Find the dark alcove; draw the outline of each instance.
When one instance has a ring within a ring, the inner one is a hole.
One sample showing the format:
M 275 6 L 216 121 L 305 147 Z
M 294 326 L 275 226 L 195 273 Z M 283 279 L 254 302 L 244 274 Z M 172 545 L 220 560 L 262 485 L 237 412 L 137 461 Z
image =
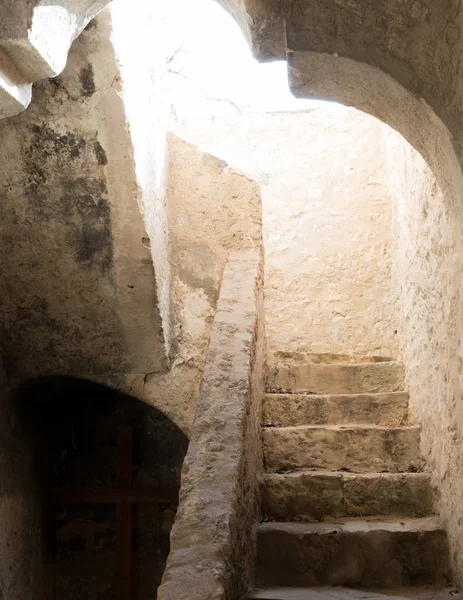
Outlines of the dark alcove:
M 58 600 L 138 600 L 156 597 L 169 549 L 169 534 L 175 515 L 181 468 L 188 445 L 188 439 L 175 424 L 158 410 L 134 398 L 89 381 L 70 378 L 56 377 L 31 381 L 15 395 L 20 424 L 32 445 L 34 476 L 43 494 L 45 519 L 47 568 L 52 582 L 53 598 Z

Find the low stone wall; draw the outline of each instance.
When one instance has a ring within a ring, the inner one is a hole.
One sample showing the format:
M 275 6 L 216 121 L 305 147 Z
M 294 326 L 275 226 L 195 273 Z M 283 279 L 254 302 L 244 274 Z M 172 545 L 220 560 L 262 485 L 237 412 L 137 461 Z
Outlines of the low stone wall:
M 171 551 L 158 596 L 159 600 L 230 600 L 241 598 L 252 584 L 255 548 L 254 532 L 260 509 L 258 486 L 260 470 L 262 466 L 260 424 L 263 364 L 263 319 L 262 256 L 257 250 L 232 253 L 226 266 L 211 337 L 201 391 L 187 455 L 183 469 L 179 508 L 171 536 Z
M 201 151 L 196 147 L 173 135 L 168 135 L 167 214 L 171 279 L 170 286 L 171 339 L 172 361 L 169 371 L 164 374 L 155 373 L 146 375 L 142 391 L 137 395 L 165 413 L 189 436 L 194 421 L 211 331 L 226 263 L 234 252 L 255 249 L 262 253 L 262 214 L 260 190 L 256 182 L 239 172 L 222 160 Z

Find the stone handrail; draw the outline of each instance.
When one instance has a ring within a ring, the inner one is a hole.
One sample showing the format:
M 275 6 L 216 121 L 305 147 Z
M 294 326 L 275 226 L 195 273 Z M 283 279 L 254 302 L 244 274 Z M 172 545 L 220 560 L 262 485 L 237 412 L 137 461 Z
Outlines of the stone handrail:
M 171 536 L 171 550 L 162 583 L 158 593 L 159 600 L 232 600 L 241 598 L 252 584 L 255 558 L 255 526 L 258 521 L 260 506 L 258 484 L 262 463 L 260 431 L 263 349 L 263 323 L 262 258 L 258 251 L 234 253 L 226 265 L 210 342 L 196 414 L 188 451 L 183 468 L 179 508 Z

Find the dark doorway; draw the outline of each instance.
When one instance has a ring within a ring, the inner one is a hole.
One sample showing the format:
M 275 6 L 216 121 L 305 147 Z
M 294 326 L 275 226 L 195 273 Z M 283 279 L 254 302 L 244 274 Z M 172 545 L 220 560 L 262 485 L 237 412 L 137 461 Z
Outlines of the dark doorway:
M 134 488 L 152 490 L 174 490 L 179 487 L 181 466 L 187 449 L 188 440 L 181 430 L 161 412 L 137 399 L 85 380 L 59 377 L 31 381 L 16 396 L 20 422 L 33 446 L 33 470 L 43 492 L 47 535 L 47 553 L 55 600 L 114 600 L 119 597 L 116 593 L 116 548 L 125 548 L 133 562 L 130 600 L 155 598 L 169 550 L 169 536 L 176 510 L 176 499 L 171 494 L 159 502 L 151 502 L 149 497 L 140 503 L 134 501 L 130 508 L 133 550 L 116 538 L 116 531 L 120 531 L 120 514 L 117 502 L 87 500 L 82 504 L 82 490 L 107 494 L 118 486 L 117 466 L 125 452 L 120 440 L 128 433 L 133 438 L 129 469 L 132 475 Z M 56 489 L 65 491 L 65 497 L 56 496 Z

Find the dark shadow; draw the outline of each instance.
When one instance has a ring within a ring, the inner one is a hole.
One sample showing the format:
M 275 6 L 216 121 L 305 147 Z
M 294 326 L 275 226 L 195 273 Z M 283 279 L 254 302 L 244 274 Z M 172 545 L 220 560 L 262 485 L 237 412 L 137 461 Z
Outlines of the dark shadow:
M 181 468 L 189 441 L 181 430 L 160 411 L 134 398 L 86 380 L 64 377 L 52 377 L 31 381 L 16 393 L 15 403 L 19 433 L 31 444 L 33 477 L 40 488 L 47 514 L 45 528 L 47 532 L 46 555 L 52 572 L 55 598 L 66 600 L 84 597 L 88 600 L 113 600 L 115 596 L 116 566 L 116 503 L 99 503 L 59 502 L 52 498 L 52 490 L 57 488 L 114 489 L 116 485 L 116 468 L 118 460 L 118 432 L 120 427 L 133 428 L 133 454 L 132 471 L 134 488 L 162 488 L 171 489 L 179 487 Z M 163 573 L 169 549 L 169 536 L 176 509 L 176 501 L 150 502 L 133 505 L 133 559 L 134 599 L 154 598 Z

